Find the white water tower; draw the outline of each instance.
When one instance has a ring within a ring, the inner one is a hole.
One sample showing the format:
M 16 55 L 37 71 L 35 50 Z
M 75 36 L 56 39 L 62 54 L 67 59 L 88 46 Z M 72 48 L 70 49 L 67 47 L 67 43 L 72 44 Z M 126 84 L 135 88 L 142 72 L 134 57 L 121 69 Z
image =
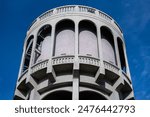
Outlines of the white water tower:
M 133 89 L 132 87 L 130 74 L 126 52 L 125 44 L 122 31 L 116 22 L 109 16 L 103 12 L 93 8 L 85 6 L 73 5 L 68 6 L 64 6 L 52 9 L 44 13 L 35 19 L 27 33 L 25 41 L 20 69 L 15 92 L 14 99 L 33 100 L 101 100 L 127 100 L 134 99 Z

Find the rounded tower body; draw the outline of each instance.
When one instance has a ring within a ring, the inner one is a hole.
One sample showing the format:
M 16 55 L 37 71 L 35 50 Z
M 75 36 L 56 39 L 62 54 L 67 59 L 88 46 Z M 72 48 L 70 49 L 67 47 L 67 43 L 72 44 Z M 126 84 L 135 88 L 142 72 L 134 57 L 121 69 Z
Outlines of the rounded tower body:
M 133 91 L 128 63 L 126 52 L 125 43 L 123 38 L 123 34 L 120 28 L 115 21 L 115 20 L 103 12 L 93 8 L 85 6 L 73 5 L 68 6 L 64 6 L 52 9 L 44 13 L 37 18 L 32 24 L 27 32 L 27 34 L 24 45 L 22 59 L 15 92 L 14 99 L 35 100 L 103 100 L 127 100 L 134 99 Z

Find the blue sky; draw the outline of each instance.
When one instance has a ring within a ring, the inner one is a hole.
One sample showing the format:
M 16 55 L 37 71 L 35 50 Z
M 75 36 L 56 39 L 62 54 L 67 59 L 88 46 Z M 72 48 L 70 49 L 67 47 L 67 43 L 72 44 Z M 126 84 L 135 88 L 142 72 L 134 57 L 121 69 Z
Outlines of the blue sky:
M 128 59 L 132 78 L 135 96 L 136 99 L 150 99 L 150 0 L 0 0 L 0 99 L 12 99 L 14 91 L 20 64 L 23 45 L 27 30 L 32 21 L 41 14 L 49 9 L 68 4 L 77 4 L 90 6 L 101 10 L 113 17 L 116 20 L 123 30 L 126 43 Z

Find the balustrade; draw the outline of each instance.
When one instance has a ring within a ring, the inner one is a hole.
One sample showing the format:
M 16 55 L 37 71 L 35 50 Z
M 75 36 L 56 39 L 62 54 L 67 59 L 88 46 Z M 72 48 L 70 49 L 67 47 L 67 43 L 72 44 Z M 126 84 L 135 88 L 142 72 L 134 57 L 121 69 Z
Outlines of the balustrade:
M 60 13 L 71 12 L 84 12 L 91 13 L 97 15 L 96 12 L 96 11 L 100 13 L 99 14 L 98 16 L 102 18 L 103 18 L 110 23 L 111 23 L 121 31 L 122 34 L 122 31 L 118 24 L 108 15 L 96 9 L 84 6 L 62 6 L 64 7 L 59 7 L 48 11 L 39 16 L 37 19 L 34 20 L 29 28 L 30 29 L 38 20 L 39 22 L 38 18 L 39 20 L 40 18 L 40 21 L 50 16 Z M 78 7 L 77 9 L 74 7 Z M 54 12 L 55 11 L 57 12 Z

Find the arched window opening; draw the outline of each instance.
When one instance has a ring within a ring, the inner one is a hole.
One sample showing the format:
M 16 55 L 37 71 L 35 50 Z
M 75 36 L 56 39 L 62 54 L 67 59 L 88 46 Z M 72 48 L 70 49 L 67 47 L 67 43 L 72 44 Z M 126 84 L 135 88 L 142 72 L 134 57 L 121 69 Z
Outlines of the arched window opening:
M 35 52 L 35 62 L 39 62 L 44 60 L 47 59 L 48 59 L 48 57 L 51 53 L 51 26 L 50 25 L 46 25 L 42 27 L 39 31 L 37 37 L 36 47 Z
M 119 52 L 120 60 L 121 64 L 121 68 L 126 74 L 126 67 L 125 56 L 123 47 L 123 43 L 121 39 L 118 37 L 117 40 Z
M 32 50 L 33 40 L 34 36 L 33 35 L 29 37 L 26 44 L 25 55 L 23 67 L 22 72 L 23 72 L 28 69 L 30 62 L 31 54 Z
M 106 98 L 98 93 L 91 91 L 83 91 L 79 93 L 79 100 L 106 100 Z
M 79 24 L 79 54 L 82 55 L 96 57 L 97 59 L 98 55 L 98 51 L 97 40 L 97 35 L 96 28 L 94 24 L 95 23 L 93 23 L 89 21 L 83 20 L 85 21 L 81 21 Z
M 44 100 L 72 100 L 72 93 L 68 91 L 56 91 L 54 92 L 49 94 L 42 99 Z
M 102 26 L 101 29 L 101 36 L 102 42 L 103 56 L 104 60 L 113 64 L 116 64 L 116 59 L 114 45 L 114 39 L 112 34 L 110 30 L 111 29 L 109 29 L 106 27 Z
M 60 21 L 56 26 L 56 30 L 55 41 L 55 50 L 54 54 L 55 56 L 68 55 L 74 55 L 74 50 L 75 52 L 74 48 L 75 44 L 74 45 L 75 39 L 75 29 L 74 22 L 70 20 L 62 20 L 64 21 Z

